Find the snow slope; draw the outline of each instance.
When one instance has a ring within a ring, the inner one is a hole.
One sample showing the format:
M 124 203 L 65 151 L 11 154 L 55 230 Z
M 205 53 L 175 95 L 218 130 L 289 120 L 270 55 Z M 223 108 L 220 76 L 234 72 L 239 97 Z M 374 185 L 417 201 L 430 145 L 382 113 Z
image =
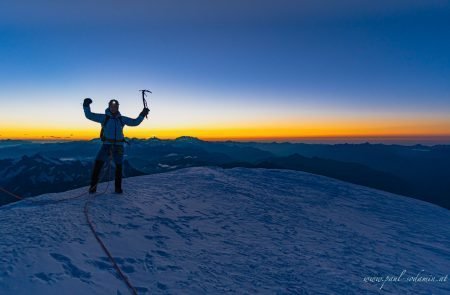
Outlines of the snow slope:
M 381 283 L 363 282 L 366 276 L 398 275 L 405 269 L 409 277 L 423 270 L 422 274 L 444 275 L 450 272 L 450 211 L 431 204 L 311 174 L 290 170 L 198 167 L 157 174 L 124 179 L 125 194 L 121 196 L 109 193 L 96 197 L 90 207 L 91 217 L 101 237 L 123 270 L 140 294 L 381 294 L 450 294 L 450 282 L 387 282 L 380 291 Z M 87 197 L 53 204 L 36 204 L 27 200 L 0 207 L 0 294 L 128 294 L 129 290 L 117 275 L 89 229 L 82 210 Z M 34 200 L 52 200 L 74 196 L 87 188 L 40 196 Z M 101 184 L 99 191 L 103 190 L 106 184 Z

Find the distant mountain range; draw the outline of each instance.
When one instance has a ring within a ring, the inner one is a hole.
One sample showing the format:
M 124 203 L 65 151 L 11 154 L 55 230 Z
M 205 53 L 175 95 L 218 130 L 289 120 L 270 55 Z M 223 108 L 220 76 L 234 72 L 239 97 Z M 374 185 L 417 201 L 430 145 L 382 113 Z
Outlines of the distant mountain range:
M 0 185 L 9 191 L 22 197 L 28 197 L 48 193 L 65 191 L 66 190 L 88 185 L 90 180 L 90 175 L 92 167 L 92 163 L 88 162 L 82 162 L 78 160 L 61 160 L 37 154 L 32 156 L 24 156 L 17 160 L 0 160 Z M 128 176 L 136 176 L 143 175 L 143 173 L 132 168 L 127 161 L 124 164 L 124 173 Z M 0 205 L 15 201 L 13 197 L 4 193 L 0 193 Z M 114 171 L 108 171 L 106 164 L 103 173 L 103 180 L 114 179 Z
M 206 166 L 264 168 L 277 168 L 303 171 L 326 176 L 431 202 L 450 209 L 450 168 L 450 145 L 425 146 L 421 145 L 410 146 L 373 144 L 338 144 L 334 145 L 320 144 L 241 142 L 228 141 L 216 142 L 204 141 L 194 137 L 183 136 L 172 140 L 159 139 L 155 137 L 144 140 L 133 138 L 129 139 L 130 145 L 126 146 L 126 176 L 157 173 L 193 166 Z M 94 158 L 100 146 L 99 139 L 88 141 L 78 141 L 54 143 L 46 143 L 23 141 L 0 141 L 0 184 L 26 196 L 32 196 L 40 193 L 62 191 L 88 184 Z M 9 197 L 0 194 L 0 204 L 12 201 Z

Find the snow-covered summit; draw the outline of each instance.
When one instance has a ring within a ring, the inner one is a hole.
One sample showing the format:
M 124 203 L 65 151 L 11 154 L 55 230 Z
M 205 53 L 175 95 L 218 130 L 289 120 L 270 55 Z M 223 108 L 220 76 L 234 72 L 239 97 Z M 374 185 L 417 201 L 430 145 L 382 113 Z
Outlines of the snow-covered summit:
M 90 206 L 90 215 L 100 236 L 122 269 L 140 294 L 347 294 L 450 294 L 450 282 L 386 282 L 380 291 L 381 283 L 364 282 L 364 278 L 399 274 L 406 269 L 405 278 L 419 274 L 446 275 L 450 270 L 450 212 L 435 205 L 307 173 L 286 170 L 264 169 L 195 167 L 170 172 L 124 179 L 125 194 L 121 196 L 108 192 L 95 198 Z M 118 276 L 88 227 L 82 208 L 89 197 L 85 197 L 57 203 L 23 201 L 0 207 L 0 294 L 128 294 L 128 289 Z M 56 200 L 76 195 L 88 189 L 82 188 L 64 193 L 48 194 L 33 199 L 39 201 Z M 107 186 L 103 183 L 97 191 L 102 192 Z
M 193 143 L 199 143 L 203 142 L 203 141 L 196 137 L 190 136 L 180 136 L 175 139 L 176 142 Z

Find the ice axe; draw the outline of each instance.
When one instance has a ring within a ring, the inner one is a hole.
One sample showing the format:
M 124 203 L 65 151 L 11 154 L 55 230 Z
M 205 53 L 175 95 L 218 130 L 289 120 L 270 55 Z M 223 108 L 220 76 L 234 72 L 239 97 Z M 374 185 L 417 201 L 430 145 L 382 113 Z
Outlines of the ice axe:
M 142 92 L 142 97 L 144 108 L 148 108 L 147 106 L 147 102 L 145 98 L 147 94 L 145 93 L 149 93 L 151 94 L 153 93 L 149 90 L 143 89 L 145 90 L 138 90 Z M 148 116 L 146 115 L 147 120 L 149 118 L 147 118 Z

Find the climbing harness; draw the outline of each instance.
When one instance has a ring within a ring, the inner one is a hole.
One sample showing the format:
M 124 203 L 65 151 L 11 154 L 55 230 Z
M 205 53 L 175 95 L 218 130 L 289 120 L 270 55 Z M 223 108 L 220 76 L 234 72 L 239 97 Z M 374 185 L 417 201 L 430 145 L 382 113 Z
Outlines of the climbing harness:
M 101 141 L 105 142 L 114 143 L 122 142 L 127 144 L 130 145 L 130 142 L 124 138 L 119 140 L 115 139 L 109 139 L 104 136 L 104 128 L 109 120 L 111 119 L 111 117 L 110 115 L 106 115 L 105 119 L 102 124 L 101 126 L 100 137 Z M 122 129 L 125 125 L 121 116 L 118 117 L 118 118 L 122 127 Z
M 100 138 L 103 141 L 107 140 L 106 139 L 106 137 L 104 135 L 104 128 L 108 122 L 111 118 L 111 116 L 106 114 L 105 117 L 105 119 L 101 125 Z M 126 125 L 124 124 L 121 116 L 118 117 L 118 118 L 123 128 Z M 119 141 L 118 139 L 117 141 Z

